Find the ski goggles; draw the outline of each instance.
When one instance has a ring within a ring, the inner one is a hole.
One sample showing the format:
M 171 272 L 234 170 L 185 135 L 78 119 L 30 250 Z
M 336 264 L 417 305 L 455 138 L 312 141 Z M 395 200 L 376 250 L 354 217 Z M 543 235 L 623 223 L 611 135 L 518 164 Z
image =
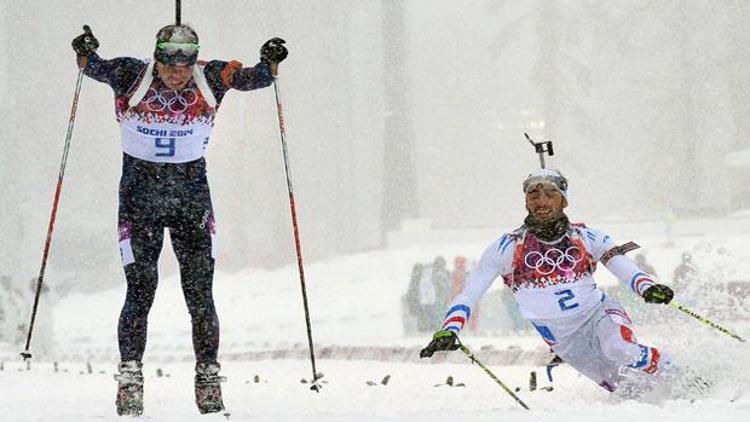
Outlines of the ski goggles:
M 155 57 L 158 61 L 167 65 L 192 65 L 196 63 L 199 49 L 201 47 L 196 43 L 189 43 L 169 42 L 165 41 L 156 43 Z

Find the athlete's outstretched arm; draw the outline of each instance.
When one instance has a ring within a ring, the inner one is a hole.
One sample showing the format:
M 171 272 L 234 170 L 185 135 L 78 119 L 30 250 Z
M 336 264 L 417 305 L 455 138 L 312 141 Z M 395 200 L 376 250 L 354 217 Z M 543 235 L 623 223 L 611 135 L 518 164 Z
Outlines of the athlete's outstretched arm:
M 138 79 L 147 66 L 145 62 L 131 57 L 120 57 L 108 60 L 102 59 L 97 53 L 93 52 L 88 54 L 87 59 L 87 63 L 84 69 L 85 75 L 100 82 L 107 83 L 114 91 L 116 96 L 124 96 Z
M 111 86 L 114 91 L 116 96 L 121 96 L 125 94 L 136 81 L 147 65 L 142 61 L 134 58 L 124 57 L 108 60 L 102 59 L 96 52 L 99 46 L 99 42 L 88 25 L 83 26 L 84 33 L 74 38 L 71 45 L 76 54 L 76 60 L 78 65 L 85 63 L 83 71 L 84 74 L 100 82 L 104 82 Z
M 610 272 L 622 282 L 629 286 L 637 295 L 642 296 L 644 291 L 656 283 L 652 276 L 641 270 L 624 252 L 609 235 L 599 230 L 587 227 L 580 229 L 581 239 L 585 242 L 587 249 L 595 261 L 601 262 Z
M 252 67 L 247 67 L 239 69 L 235 72 L 231 81 L 231 88 L 237 89 L 243 91 L 253 90 L 270 86 L 274 79 L 270 64 L 263 63 L 259 63 Z
M 235 61 L 226 62 L 217 60 L 212 60 L 206 64 L 204 71 L 208 82 L 218 100 L 230 89 L 235 89 L 243 91 L 247 91 L 266 87 L 271 85 L 274 80 L 269 64 L 259 63 L 253 67 L 243 67 L 242 63 Z
M 633 291 L 640 296 L 643 296 L 644 292 L 650 287 L 656 284 L 654 277 L 641 270 L 634 261 L 625 255 L 617 254 L 608 260 L 605 264 L 608 270 Z
M 484 294 L 489 288 L 497 277 L 510 271 L 515 243 L 515 240 L 510 240 L 508 234 L 492 244 L 486 249 L 475 268 L 471 270 L 462 290 L 452 301 L 442 325 L 442 330 L 449 330 L 458 333 L 471 315 L 471 311 L 474 305 Z

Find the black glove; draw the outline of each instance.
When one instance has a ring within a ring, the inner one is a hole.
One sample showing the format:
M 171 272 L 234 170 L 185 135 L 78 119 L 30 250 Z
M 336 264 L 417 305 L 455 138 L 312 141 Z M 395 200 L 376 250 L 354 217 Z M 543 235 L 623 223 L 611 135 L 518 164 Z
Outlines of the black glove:
M 662 303 L 667 304 L 673 299 L 674 293 L 671 288 L 665 285 L 659 284 L 654 284 L 648 288 L 644 291 L 643 296 L 644 300 L 648 303 Z
M 96 51 L 99 46 L 99 42 L 93 34 L 90 27 L 87 25 L 83 26 L 84 33 L 74 38 L 71 44 L 75 52 L 80 56 L 87 56 L 91 53 Z
M 460 345 L 458 343 L 458 338 L 453 331 L 445 330 L 440 330 L 435 333 L 431 342 L 425 348 L 420 351 L 420 358 L 431 358 L 436 351 L 450 351 L 458 349 Z
M 267 64 L 275 63 L 279 63 L 287 57 L 288 51 L 284 45 L 285 41 L 280 38 L 276 37 L 269 40 L 262 45 L 260 52 L 260 61 Z

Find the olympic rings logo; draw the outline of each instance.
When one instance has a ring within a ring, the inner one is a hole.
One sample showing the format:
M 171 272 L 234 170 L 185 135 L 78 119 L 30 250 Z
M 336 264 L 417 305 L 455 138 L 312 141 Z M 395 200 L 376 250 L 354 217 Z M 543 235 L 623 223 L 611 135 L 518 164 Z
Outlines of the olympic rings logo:
M 145 102 L 147 109 L 153 112 L 159 112 L 167 110 L 172 113 L 183 112 L 189 107 L 197 103 L 198 99 L 198 95 L 196 90 L 192 88 L 188 88 L 180 92 L 173 90 L 168 90 L 158 91 L 154 88 L 149 88 Z
M 577 246 L 570 246 L 564 252 L 556 248 L 549 249 L 543 254 L 537 251 L 532 251 L 526 254 L 524 262 L 528 268 L 533 269 L 544 275 L 548 275 L 557 270 L 566 272 L 574 269 L 577 263 L 583 259 L 583 255 Z

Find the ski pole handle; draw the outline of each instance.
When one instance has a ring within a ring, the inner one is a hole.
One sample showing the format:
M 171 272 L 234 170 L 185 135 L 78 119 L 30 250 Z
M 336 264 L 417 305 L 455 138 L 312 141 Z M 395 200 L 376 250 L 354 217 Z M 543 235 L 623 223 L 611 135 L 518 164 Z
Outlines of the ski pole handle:
M 713 328 L 741 342 L 746 342 L 746 340 L 738 335 L 725 328 L 714 322 L 704 317 L 689 309 L 683 305 L 673 300 L 669 304 L 669 305 L 682 312 Z
M 79 69 L 83 69 L 87 66 L 88 59 L 87 55 L 83 56 L 79 56 L 78 59 L 78 65 Z M 93 33 L 90 26 L 84 23 L 83 28 L 84 34 L 87 35 L 86 42 L 88 43 L 91 39 L 87 37 L 93 37 Z

